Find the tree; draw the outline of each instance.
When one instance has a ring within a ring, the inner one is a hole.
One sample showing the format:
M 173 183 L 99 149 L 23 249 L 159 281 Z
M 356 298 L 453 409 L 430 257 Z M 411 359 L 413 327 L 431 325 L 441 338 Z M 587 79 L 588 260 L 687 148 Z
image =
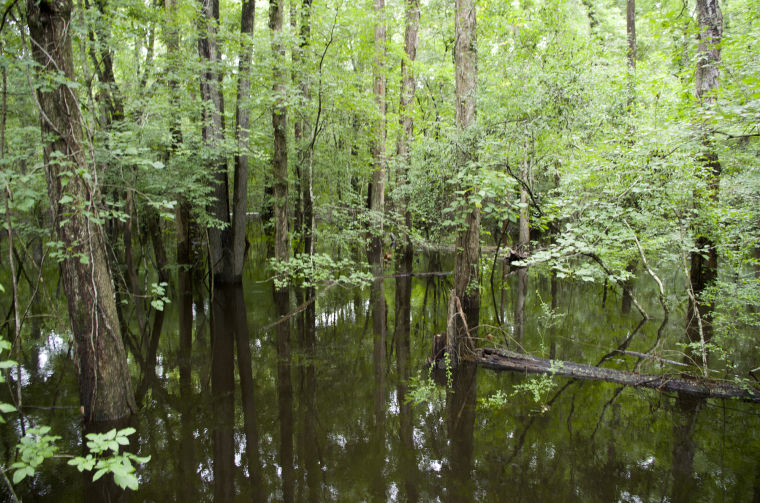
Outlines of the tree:
M 73 3 L 69 0 L 30 2 L 27 2 L 27 16 L 34 60 L 40 65 L 40 77 L 48 83 L 36 89 L 40 114 L 45 171 L 52 214 L 61 253 L 61 275 L 73 333 L 81 403 L 86 421 L 108 421 L 122 418 L 135 412 L 136 408 L 116 311 L 113 286 L 106 257 L 103 231 L 99 219 L 97 173 L 92 165 L 82 133 L 81 114 L 77 97 L 70 83 L 74 77 L 73 60 L 69 28 Z
M 242 40 L 239 58 L 237 99 L 236 104 L 236 125 L 235 134 L 237 141 L 237 151 L 235 156 L 234 173 L 233 213 L 232 218 L 233 248 L 232 274 L 236 278 L 241 278 L 244 262 L 246 245 L 247 201 L 249 170 L 249 160 L 248 151 L 250 147 L 250 109 L 248 103 L 251 93 L 251 85 L 250 78 L 254 25 L 255 27 L 255 0 L 245 0 L 242 5 L 240 29 Z
M 226 157 L 222 150 L 225 137 L 224 124 L 224 99 L 222 87 L 222 76 L 219 70 L 221 58 L 217 37 L 219 18 L 219 0 L 200 0 L 201 12 L 201 26 L 198 41 L 198 50 L 203 67 L 200 85 L 200 93 L 203 104 L 203 139 L 207 147 L 206 157 L 210 171 L 213 186 L 211 202 L 208 209 L 210 215 L 217 220 L 208 227 L 209 255 L 209 270 L 213 281 L 222 283 L 234 280 L 233 263 L 233 238 L 230 224 L 228 175 Z
M 471 176 L 471 166 L 475 160 L 472 133 L 475 124 L 477 89 L 477 49 L 476 26 L 476 5 L 474 0 L 457 0 L 455 12 L 455 46 L 456 124 L 461 135 L 456 154 L 457 170 Z M 464 223 L 457 233 L 455 248 L 454 287 L 454 295 L 459 299 L 466 322 L 459 316 L 455 317 L 456 342 L 457 355 L 473 349 L 472 331 L 479 323 L 480 296 L 479 287 L 480 231 L 480 211 L 477 205 L 471 205 L 468 200 L 467 192 L 470 188 L 462 185 L 462 207 L 465 214 Z M 467 176 L 468 184 L 474 179 Z M 466 326 L 471 330 L 467 332 Z
M 706 188 L 704 196 L 697 196 L 697 204 L 702 206 L 701 211 L 705 211 L 704 202 L 717 204 L 718 200 L 721 170 L 721 165 L 714 147 L 710 131 L 709 116 L 715 107 L 721 54 L 720 47 L 723 30 L 723 22 L 721 10 L 717 0 L 697 0 L 697 14 L 699 29 L 699 40 L 697 66 L 695 74 L 695 93 L 704 118 L 698 132 L 703 148 L 703 152 L 699 160 L 704 169 L 703 175 Z M 703 345 L 711 336 L 710 321 L 714 305 L 704 305 L 703 292 L 717 278 L 718 262 L 716 243 L 709 228 L 698 229 L 696 248 L 691 254 L 690 282 L 693 293 L 687 313 L 687 333 L 691 342 L 700 341 Z

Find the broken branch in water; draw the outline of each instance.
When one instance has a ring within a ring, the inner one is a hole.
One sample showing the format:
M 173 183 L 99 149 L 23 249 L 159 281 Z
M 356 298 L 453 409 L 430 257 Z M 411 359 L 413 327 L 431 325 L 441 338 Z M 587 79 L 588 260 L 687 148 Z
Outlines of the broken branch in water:
M 614 369 L 602 368 L 567 361 L 551 360 L 494 348 L 478 348 L 472 358 L 474 362 L 486 368 L 498 371 L 516 371 L 528 373 L 542 373 L 579 379 L 602 381 L 637 387 L 645 387 L 661 391 L 678 392 L 690 395 L 711 398 L 736 398 L 750 402 L 760 403 L 760 390 L 753 387 L 741 386 L 726 382 L 703 378 L 676 377 L 672 375 L 660 375 L 642 374 Z

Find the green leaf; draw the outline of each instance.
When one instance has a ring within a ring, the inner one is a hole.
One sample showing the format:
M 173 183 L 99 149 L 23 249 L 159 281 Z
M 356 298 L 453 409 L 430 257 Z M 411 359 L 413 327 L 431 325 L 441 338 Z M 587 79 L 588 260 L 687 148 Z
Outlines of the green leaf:
M 2 413 L 6 413 L 15 412 L 17 409 L 12 405 L 7 403 L 1 402 L 0 403 L 0 412 Z

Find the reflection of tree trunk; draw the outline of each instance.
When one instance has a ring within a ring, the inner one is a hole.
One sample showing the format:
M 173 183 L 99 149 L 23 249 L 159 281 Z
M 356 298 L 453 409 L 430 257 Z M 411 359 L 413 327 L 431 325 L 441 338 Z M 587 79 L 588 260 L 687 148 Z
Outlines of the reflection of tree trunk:
M 417 465 L 413 440 L 413 426 L 414 422 L 411 404 L 406 402 L 406 397 L 410 375 L 409 361 L 410 353 L 411 283 L 412 261 L 411 253 L 402 253 L 399 262 L 399 276 L 396 280 L 396 313 L 395 338 L 398 374 L 397 397 L 400 425 L 399 435 L 400 445 L 400 463 L 398 469 L 404 482 L 403 487 L 407 501 L 412 502 L 417 501 L 419 497 L 416 487 L 416 478 Z
M 196 476 L 195 471 L 194 440 L 193 436 L 195 416 L 192 409 L 194 401 L 191 370 L 192 322 L 192 306 L 193 300 L 191 286 L 192 272 L 186 267 L 180 266 L 177 271 L 178 281 L 178 293 L 176 301 L 179 321 L 179 350 L 178 354 L 179 366 L 180 418 L 180 442 L 178 456 L 177 484 L 179 501 L 190 501 L 197 495 L 195 487 Z M 186 248 L 178 242 L 178 263 L 181 259 L 180 252 Z
M 177 227 L 177 304 L 179 331 L 179 350 L 178 359 L 180 379 L 180 386 L 185 385 L 190 386 L 191 380 L 191 362 L 193 311 L 192 307 L 193 299 L 192 281 L 193 273 L 191 269 L 192 262 L 189 223 L 190 214 L 187 203 L 181 203 L 177 213 L 176 223 Z
M 374 398 L 374 426 L 371 442 L 371 454 L 373 461 L 373 485 L 372 496 L 377 501 L 386 501 L 386 491 L 384 474 L 385 448 L 385 406 L 386 384 L 385 379 L 386 357 L 386 309 L 384 293 L 384 281 L 381 277 L 374 280 L 371 289 L 374 345 L 373 350 Z
M 517 270 L 517 277 L 518 281 L 515 302 L 515 312 L 514 316 L 515 330 L 515 337 L 517 341 L 522 342 L 524 331 L 524 321 L 525 301 L 527 293 L 528 283 L 527 268 L 521 268 Z
M 301 499 L 311 502 L 319 501 L 321 493 L 320 471 L 317 447 L 316 422 L 316 392 L 317 388 L 315 362 L 315 329 L 316 315 L 314 303 L 310 303 L 302 314 L 302 320 L 301 343 L 304 363 L 301 367 L 300 400 L 302 411 L 303 427 L 301 439 L 301 451 L 303 458 L 302 465 L 305 472 L 307 497 Z M 315 292 L 313 288 L 306 288 L 305 293 L 306 299 L 313 298 Z
M 448 437 L 450 445 L 449 470 L 447 481 L 447 501 L 454 502 L 467 502 L 474 501 L 474 488 L 471 474 L 473 467 L 473 455 L 474 429 L 476 406 L 476 376 L 477 366 L 467 362 L 461 362 L 454 372 L 452 389 L 447 392 L 447 417 Z
M 672 501 L 676 503 L 693 501 L 697 491 L 697 482 L 694 476 L 694 461 L 695 447 L 693 439 L 693 432 L 700 409 L 705 399 L 679 394 L 676 399 L 676 407 L 674 411 L 673 432 L 672 473 L 673 478 L 672 495 Z
M 257 425 L 255 399 L 255 385 L 252 372 L 252 362 L 246 309 L 242 285 L 237 283 L 232 289 L 231 307 L 234 326 L 235 343 L 237 348 L 237 360 L 241 391 L 248 471 L 252 492 L 252 498 L 254 502 L 265 501 L 261 475 L 261 462 L 259 454 L 259 439 Z
M 219 502 L 233 501 L 234 493 L 234 438 L 233 434 L 234 418 L 234 340 L 230 324 L 232 317 L 230 310 L 231 299 L 230 290 L 226 288 L 214 288 L 211 315 L 212 365 L 212 400 L 214 405 L 213 432 L 213 445 L 214 501 Z
M 283 502 L 294 502 L 294 457 L 293 434 L 293 396 L 291 372 L 290 325 L 287 320 L 276 325 L 277 371 L 277 389 L 280 426 L 280 439 L 279 458 L 282 471 Z M 283 289 L 275 289 L 274 296 L 276 316 L 278 320 L 289 313 L 289 293 L 287 288 Z

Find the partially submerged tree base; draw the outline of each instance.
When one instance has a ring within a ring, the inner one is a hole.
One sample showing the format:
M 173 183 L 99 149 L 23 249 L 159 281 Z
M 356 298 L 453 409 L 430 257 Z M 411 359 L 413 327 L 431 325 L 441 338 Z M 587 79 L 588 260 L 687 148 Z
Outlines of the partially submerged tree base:
M 708 398 L 736 398 L 749 402 L 760 403 L 760 388 L 743 387 L 722 381 L 700 378 L 675 377 L 671 375 L 658 375 L 644 374 L 556 360 L 551 360 L 494 348 L 478 348 L 470 360 L 488 369 L 499 371 L 516 371 L 528 373 L 542 373 L 579 379 L 601 381 L 636 387 L 644 387 L 658 390 Z

